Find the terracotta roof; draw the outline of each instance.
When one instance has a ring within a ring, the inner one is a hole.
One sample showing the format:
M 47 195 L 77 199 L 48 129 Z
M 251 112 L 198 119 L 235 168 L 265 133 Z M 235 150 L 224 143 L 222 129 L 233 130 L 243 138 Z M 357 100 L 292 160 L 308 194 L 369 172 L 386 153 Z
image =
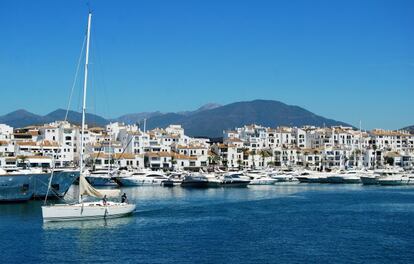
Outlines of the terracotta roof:
M 230 138 L 225 140 L 227 142 L 243 142 L 243 141 L 237 138 Z
M 188 156 L 175 153 L 174 156 L 176 159 L 185 160 L 197 160 L 197 157 L 192 156 Z
M 375 129 L 370 132 L 372 135 L 379 136 L 405 136 L 409 135 L 408 133 L 404 133 L 400 131 L 393 131 L 387 130 Z
M 95 158 L 107 159 L 111 157 L 113 159 L 135 159 L 136 155 L 131 153 L 117 153 L 109 155 L 108 153 L 92 153 L 91 155 L 90 153 L 90 158 L 97 159 Z
M 23 146 L 35 146 L 37 145 L 36 142 L 30 141 L 18 141 L 17 140 L 16 145 Z
M 180 135 L 174 134 L 167 134 L 166 137 L 173 138 L 180 138 Z
M 0 140 L 0 146 L 5 146 L 9 144 L 9 142 L 8 141 Z
M 40 142 L 39 145 L 39 146 L 46 147 L 57 147 L 59 146 L 58 142 L 54 141 L 44 140 Z
M 46 156 L 25 156 L 25 158 L 30 159 L 35 159 L 33 158 L 40 159 L 50 159 L 50 160 L 53 158 Z
M 29 134 L 33 136 L 39 135 L 39 131 L 38 131 L 31 130 L 26 133 Z
M 162 152 L 149 152 L 145 153 L 145 156 L 150 157 L 171 157 L 175 155 L 175 153 L 171 152 L 164 152 L 160 151 Z
M 113 154 L 114 159 L 135 159 L 135 154 L 129 153 L 117 153 Z
M 191 144 L 189 145 L 185 145 L 187 146 L 181 145 L 177 145 L 176 148 L 179 149 L 204 149 L 208 148 L 208 147 L 201 144 Z

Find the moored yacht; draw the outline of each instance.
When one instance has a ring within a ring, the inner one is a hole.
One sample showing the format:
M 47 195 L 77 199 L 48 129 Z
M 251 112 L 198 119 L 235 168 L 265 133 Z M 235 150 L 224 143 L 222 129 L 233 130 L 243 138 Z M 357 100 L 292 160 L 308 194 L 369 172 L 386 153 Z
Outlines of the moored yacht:
M 189 174 L 184 177 L 182 183 L 181 182 L 181 187 L 190 188 L 208 188 L 209 186 L 209 180 L 205 175 L 201 174 Z
M 80 171 L 76 169 L 59 169 L 57 168 L 52 171 L 50 170 L 46 172 L 37 171 L 33 171 L 32 179 L 34 191 L 33 198 L 43 198 L 47 196 L 53 199 L 65 196 L 70 187 L 79 177 Z M 48 184 L 51 179 L 49 192 L 48 189 Z
M 113 177 L 116 183 L 117 183 L 121 186 L 152 186 L 156 185 L 161 186 L 164 181 L 168 180 L 168 177 L 162 172 L 158 172 L 147 170 L 142 170 L 144 171 L 139 171 L 128 173 L 126 174 Z
M 16 173 L 12 172 L 7 172 L 0 168 L 0 202 L 11 202 L 26 201 L 32 198 L 34 191 L 31 177 L 33 176 L 30 173 L 26 174 L 21 171 Z
M 378 178 L 378 184 L 380 185 L 391 186 L 404 185 L 408 185 L 410 182 L 410 177 L 404 174 L 392 174 L 394 175 L 390 175 L 383 177 Z M 412 182 L 412 179 L 411 180 Z
M 27 157 L 27 162 L 7 171 L 4 170 L 0 171 L 0 201 L 23 201 L 33 198 L 37 199 L 46 197 L 53 198 L 63 197 L 69 189 L 72 184 L 79 178 L 79 170 L 72 169 L 56 168 L 52 170 L 47 162 L 40 165 L 34 161 L 41 160 L 45 160 L 45 157 Z M 50 191 L 47 190 L 50 183 Z
M 99 170 L 94 170 L 87 173 L 85 177 L 89 183 L 93 186 L 111 186 L 116 185 L 116 182 L 113 180 L 112 175 L 114 175 L 115 171 L 108 171 L 108 169 L 97 169 Z
M 207 177 L 208 181 L 208 187 L 221 187 L 221 181 L 219 176 L 217 175 L 219 174 L 213 173 L 206 173 L 205 176 Z
M 183 180 L 183 175 L 184 174 L 175 172 L 168 175 L 168 176 L 167 180 L 163 181 L 162 184 L 165 187 L 172 187 L 181 185 L 181 184 Z
M 379 179 L 390 177 L 400 174 L 400 171 L 398 170 L 388 169 L 384 169 L 382 170 L 377 170 L 372 173 L 368 173 L 365 175 L 360 177 L 363 185 L 375 185 L 379 184 Z
M 273 185 L 276 181 L 277 180 L 270 177 L 269 176 L 267 172 L 259 170 L 251 170 L 245 172 L 244 175 L 250 179 L 250 185 Z
M 257 176 L 253 178 L 251 178 L 250 185 L 274 185 L 277 181 L 277 180 L 268 176 L 264 175 L 260 176 Z
M 361 183 L 361 178 L 364 174 L 362 172 L 353 170 L 345 171 L 347 170 L 342 170 L 337 172 L 336 172 L 331 175 L 327 176 L 326 181 L 327 183 L 340 184 L 356 184 Z
M 275 184 L 296 183 L 298 183 L 299 182 L 296 177 L 300 174 L 299 173 L 294 171 L 273 171 L 275 172 L 270 172 L 269 175 L 272 178 L 276 180 Z
M 221 186 L 226 187 L 247 187 L 247 186 L 250 182 L 250 180 L 241 173 L 235 172 L 231 173 L 227 173 L 223 175 L 220 177 L 221 185 Z
M 326 172 L 312 171 L 306 171 L 301 173 L 297 176 L 296 177 L 299 181 L 301 183 L 326 183 L 327 181 L 327 177 L 331 175 L 331 174 Z

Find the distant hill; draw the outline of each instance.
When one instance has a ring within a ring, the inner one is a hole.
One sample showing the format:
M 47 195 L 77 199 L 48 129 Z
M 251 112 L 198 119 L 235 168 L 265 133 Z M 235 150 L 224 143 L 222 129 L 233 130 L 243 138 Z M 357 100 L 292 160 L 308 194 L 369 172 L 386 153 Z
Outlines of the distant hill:
M 25 110 L 18 110 L 5 115 L 0 117 L 0 123 L 4 123 L 9 125 L 15 128 L 28 126 L 31 125 L 38 125 L 51 122 L 58 120 L 64 120 L 66 112 L 67 111 L 62 109 L 58 109 L 44 116 L 37 115 L 29 112 Z M 104 126 L 109 122 L 105 118 L 92 114 L 86 114 L 87 124 L 97 126 Z M 68 121 L 75 124 L 81 124 L 81 113 L 73 111 L 68 111 Z
M 414 134 L 414 125 L 406 127 L 405 127 L 400 130 L 403 130 L 408 131 L 412 134 Z
M 14 111 L 3 116 L 0 116 L 0 123 L 8 124 L 9 125 L 13 127 L 23 127 L 29 125 L 41 124 L 45 123 L 46 119 L 44 117 L 34 114 L 23 109 L 19 109 L 19 110 Z
M 85 117 L 87 124 L 97 126 L 104 126 L 109 123 L 108 120 L 100 116 L 94 114 L 86 113 L 86 117 Z M 66 112 L 67 111 L 62 109 L 58 109 L 50 113 L 45 116 L 49 121 L 47 122 L 52 122 L 56 120 L 64 120 Z M 81 124 L 82 120 L 82 114 L 78 112 L 74 111 L 69 111 L 68 114 L 67 120 L 72 123 L 77 124 Z
M 144 119 L 155 118 L 159 116 L 166 115 L 166 113 L 163 113 L 159 111 L 155 111 L 157 112 L 146 112 L 134 113 L 123 115 L 117 118 L 110 119 L 111 122 L 121 122 L 129 124 L 134 124 L 142 122 Z M 184 115 L 189 115 L 194 114 L 199 112 L 216 108 L 220 106 L 222 106 L 221 105 L 214 103 L 208 103 L 193 111 L 183 111 L 175 113 L 173 114 Z M 175 119 L 172 117 L 171 122 Z M 167 115 L 171 117 L 170 113 Z
M 255 100 L 253 101 L 232 103 L 222 106 L 215 104 L 207 104 L 194 111 L 187 111 L 175 113 L 148 112 L 124 115 L 118 118 L 110 119 L 106 119 L 97 115 L 87 114 L 86 119 L 89 125 L 103 126 L 111 122 L 118 121 L 131 124 L 140 122 L 142 119 L 147 118 L 147 128 L 165 127 L 171 124 L 179 124 L 183 126 L 187 135 L 194 136 L 217 137 L 221 137 L 224 130 L 231 129 L 248 124 L 257 124 L 265 126 L 274 127 L 282 125 L 291 126 L 300 126 L 307 125 L 324 126 L 340 125 L 351 126 L 345 123 L 320 116 L 298 106 L 288 105 L 278 101 L 266 100 Z M 14 127 L 22 127 L 35 124 L 41 124 L 64 119 L 66 111 L 61 108 L 44 116 L 40 116 L 23 110 L 19 110 L 0 117 L 0 123 L 5 123 Z M 81 114 L 74 111 L 69 111 L 68 117 L 68 121 L 77 124 L 81 123 Z
M 176 114 L 186 115 L 190 115 L 198 113 L 203 111 L 215 109 L 216 108 L 222 106 L 222 105 L 214 103 L 209 103 L 202 106 L 196 110 L 194 111 L 185 111 L 179 112 Z
M 343 122 L 325 118 L 300 107 L 296 106 L 288 105 L 278 101 L 266 100 L 256 100 L 245 102 L 239 102 L 226 105 L 188 115 L 173 113 L 166 114 L 147 119 L 147 128 L 151 129 L 157 127 L 164 127 L 168 124 L 173 123 L 182 125 L 188 135 L 195 136 L 218 137 L 222 136 L 223 130 L 231 129 L 253 123 L 265 126 L 274 127 L 282 125 L 291 126 L 301 126 L 306 125 L 325 126 L 339 125 L 352 126 Z
M 146 118 L 148 119 L 149 118 L 158 116 L 164 114 L 156 110 L 156 112 L 148 112 L 134 113 L 123 115 L 117 118 L 111 119 L 111 121 L 116 122 L 116 121 L 125 123 L 129 124 L 133 124 L 138 123 Z

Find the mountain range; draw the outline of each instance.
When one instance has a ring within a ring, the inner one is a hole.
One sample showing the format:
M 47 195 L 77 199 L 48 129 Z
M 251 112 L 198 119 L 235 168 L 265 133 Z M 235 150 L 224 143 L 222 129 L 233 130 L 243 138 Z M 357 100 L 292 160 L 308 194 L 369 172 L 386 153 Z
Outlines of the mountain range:
M 414 125 L 410 126 L 408 126 L 401 129 L 402 130 L 404 130 L 410 132 L 412 134 L 414 134 Z
M 97 115 L 87 114 L 86 119 L 89 125 L 98 126 L 103 126 L 111 122 L 118 121 L 131 124 L 141 122 L 145 117 L 147 129 L 152 129 L 158 127 L 165 127 L 171 124 L 179 124 L 183 126 L 187 135 L 194 136 L 217 137 L 221 137 L 224 130 L 242 126 L 248 124 L 257 124 L 265 126 L 274 127 L 282 125 L 291 126 L 301 126 L 306 125 L 325 126 L 339 125 L 350 126 L 349 124 L 320 116 L 298 106 L 288 105 L 278 101 L 268 100 L 253 100 L 255 101 L 238 102 L 225 105 L 214 104 L 212 103 L 205 105 L 194 111 L 186 111 L 174 113 L 150 112 L 146 112 L 123 115 L 117 118 L 109 119 L 104 118 Z M 0 123 L 4 123 L 14 127 L 22 127 L 30 125 L 42 124 L 58 120 L 63 120 L 67 111 L 62 109 L 58 109 L 44 116 L 34 114 L 24 110 L 18 110 L 0 117 Z M 69 111 L 67 120 L 72 123 L 79 124 L 81 121 L 81 114 L 74 111 Z

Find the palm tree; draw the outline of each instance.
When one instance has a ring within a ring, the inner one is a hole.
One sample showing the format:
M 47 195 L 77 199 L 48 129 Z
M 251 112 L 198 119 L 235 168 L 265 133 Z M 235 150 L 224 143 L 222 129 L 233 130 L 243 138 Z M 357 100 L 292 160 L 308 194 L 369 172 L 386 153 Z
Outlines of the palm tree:
M 260 156 L 261 154 L 262 160 L 262 165 L 264 168 L 265 162 L 265 158 L 269 157 L 271 156 L 271 152 L 269 150 L 265 149 L 264 149 L 260 151 L 259 154 Z
M 215 167 L 216 165 L 220 163 L 221 159 L 221 156 L 218 155 L 213 153 L 213 154 L 208 157 L 209 161 L 209 164 L 211 164 Z
M 306 168 L 309 167 L 308 160 L 308 155 L 310 154 L 309 151 L 305 150 L 303 153 L 304 159 L 303 166 L 304 164 Z
M 254 149 L 249 152 L 249 156 L 253 156 L 252 157 L 253 162 L 252 167 L 255 168 L 255 158 L 256 152 Z
M 237 160 L 238 168 L 241 169 L 242 169 L 243 162 L 241 162 L 243 161 L 239 159 Z
M 373 147 L 374 153 L 374 160 L 373 167 L 375 170 L 376 166 L 377 154 L 377 147 L 375 143 L 372 147 Z

